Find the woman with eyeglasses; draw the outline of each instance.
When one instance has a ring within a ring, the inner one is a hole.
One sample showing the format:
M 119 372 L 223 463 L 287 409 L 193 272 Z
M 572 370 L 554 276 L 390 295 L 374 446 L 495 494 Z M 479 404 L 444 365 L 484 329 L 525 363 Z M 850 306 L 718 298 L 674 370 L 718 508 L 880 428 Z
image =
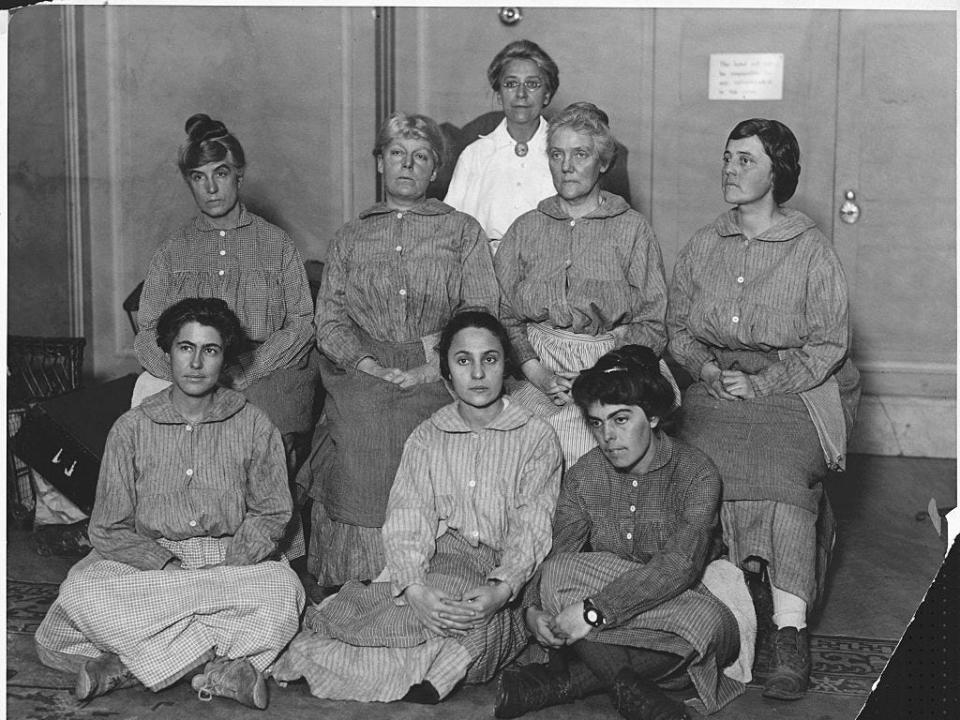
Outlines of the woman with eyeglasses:
M 542 114 L 556 93 L 559 82 L 559 70 L 552 58 L 534 42 L 524 39 L 509 43 L 494 58 L 487 70 L 487 78 L 504 113 L 504 118 L 492 133 L 480 137 L 465 148 L 458 159 L 445 199 L 447 204 L 476 218 L 484 229 L 494 251 L 511 224 L 519 215 L 535 208 L 539 201 L 553 194 L 554 190 L 546 155 L 546 135 L 548 125 Z
M 620 196 L 601 190 L 600 180 L 617 159 L 617 143 L 609 128 L 608 115 L 591 103 L 582 102 L 569 105 L 551 123 L 547 138 L 547 158 L 556 193 L 516 220 L 504 238 L 494 263 L 502 295 L 502 314 L 526 381 L 511 392 L 516 399 L 550 421 L 559 435 L 568 467 L 596 444 L 569 393 L 577 373 L 592 366 L 604 353 L 628 343 L 644 344 L 661 355 L 667 343 L 665 320 L 667 302 L 666 283 L 659 246 L 649 223 Z M 661 364 L 666 378 L 674 384 L 666 364 Z
M 339 229 L 326 263 L 316 311 L 317 343 L 322 353 L 320 372 L 326 395 L 324 412 L 314 436 L 314 452 L 310 460 L 314 502 L 308 567 L 322 586 L 338 586 L 350 580 L 369 580 L 378 576 L 386 563 L 380 534 L 388 498 L 406 438 L 418 424 L 451 400 L 441 380 L 439 359 L 435 347 L 443 325 L 461 308 L 478 307 L 497 312 L 499 295 L 486 238 L 476 220 L 425 194 L 444 156 L 443 138 L 436 123 L 426 116 L 394 113 L 380 125 L 373 152 L 386 197 Z

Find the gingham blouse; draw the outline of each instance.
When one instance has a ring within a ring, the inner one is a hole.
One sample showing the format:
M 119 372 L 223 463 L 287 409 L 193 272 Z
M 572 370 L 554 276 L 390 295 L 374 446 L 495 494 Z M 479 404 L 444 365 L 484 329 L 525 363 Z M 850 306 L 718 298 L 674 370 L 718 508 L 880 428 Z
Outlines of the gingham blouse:
M 196 537 L 227 538 L 225 565 L 251 565 L 274 553 L 291 516 L 292 502 L 288 485 L 284 451 L 280 435 L 263 411 L 248 403 L 242 394 L 225 388 L 216 389 L 212 408 L 202 422 L 190 424 L 175 410 L 168 390 L 149 397 L 119 418 L 108 435 L 89 527 L 91 543 L 104 557 L 145 570 L 161 569 L 173 556 L 156 539 L 181 540 Z

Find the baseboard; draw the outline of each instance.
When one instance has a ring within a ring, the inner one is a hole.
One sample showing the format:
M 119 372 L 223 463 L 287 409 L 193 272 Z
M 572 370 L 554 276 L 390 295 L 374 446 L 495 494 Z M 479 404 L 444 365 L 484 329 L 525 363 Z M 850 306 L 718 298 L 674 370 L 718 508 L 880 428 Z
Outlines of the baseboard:
M 864 394 L 861 399 L 855 425 L 849 444 L 848 451 L 854 453 L 916 457 L 957 458 L 957 407 L 955 398 L 943 399 L 923 397 Z

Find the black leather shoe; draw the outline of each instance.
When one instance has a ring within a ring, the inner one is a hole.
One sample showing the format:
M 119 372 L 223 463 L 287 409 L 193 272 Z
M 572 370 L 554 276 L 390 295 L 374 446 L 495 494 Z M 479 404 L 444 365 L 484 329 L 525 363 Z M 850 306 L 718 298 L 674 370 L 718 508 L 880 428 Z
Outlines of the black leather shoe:
M 764 686 L 763 697 L 785 700 L 794 700 L 802 698 L 807 691 L 811 667 L 807 630 L 788 627 L 778 629 L 772 643 L 773 652 L 771 671 Z
M 690 720 L 683 704 L 670 698 L 653 682 L 645 679 L 631 669 L 623 669 L 617 675 L 614 682 L 613 695 L 615 706 L 620 715 L 628 720 Z
M 569 674 L 559 675 L 547 665 L 532 664 L 505 669 L 501 674 L 498 683 L 494 717 L 499 718 L 515 718 L 532 711 L 556 705 L 570 703 L 575 700 Z

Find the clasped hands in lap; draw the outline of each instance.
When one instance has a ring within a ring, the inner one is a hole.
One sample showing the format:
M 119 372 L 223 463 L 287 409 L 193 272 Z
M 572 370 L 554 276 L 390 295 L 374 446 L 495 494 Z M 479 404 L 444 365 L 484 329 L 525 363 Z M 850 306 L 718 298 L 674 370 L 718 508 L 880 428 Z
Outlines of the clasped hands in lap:
M 755 390 L 750 375 L 739 370 L 721 370 L 716 363 L 711 361 L 703 365 L 700 376 L 709 394 L 716 399 L 733 400 L 756 398 Z
M 511 592 L 509 585 L 502 583 L 480 585 L 466 591 L 459 597 L 429 585 L 415 584 L 408 587 L 404 592 L 403 596 L 421 624 L 431 632 L 441 637 L 453 637 L 462 636 L 475 629 L 484 626 L 509 600 Z

